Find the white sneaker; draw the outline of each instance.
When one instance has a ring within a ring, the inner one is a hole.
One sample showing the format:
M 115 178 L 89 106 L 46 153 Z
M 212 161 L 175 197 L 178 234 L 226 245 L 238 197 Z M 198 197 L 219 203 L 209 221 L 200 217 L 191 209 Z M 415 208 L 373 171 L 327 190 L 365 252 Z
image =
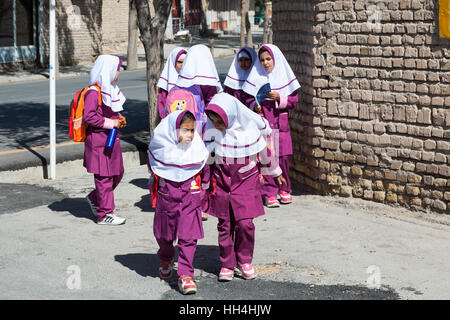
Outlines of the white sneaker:
M 96 207 L 89 198 L 87 195 L 85 198 L 89 205 L 92 213 L 97 219 L 98 217 L 97 211 Z
M 104 225 L 120 225 L 125 223 L 126 219 L 119 217 L 114 214 L 107 214 L 103 220 L 98 222 L 97 223 L 97 224 Z

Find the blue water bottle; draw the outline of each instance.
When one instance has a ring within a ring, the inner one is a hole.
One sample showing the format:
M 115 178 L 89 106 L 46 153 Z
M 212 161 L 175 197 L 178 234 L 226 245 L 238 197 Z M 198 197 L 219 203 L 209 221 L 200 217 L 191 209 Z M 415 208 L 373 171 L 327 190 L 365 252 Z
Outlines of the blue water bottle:
M 114 145 L 115 140 L 117 135 L 118 129 L 114 127 L 114 128 L 110 130 L 106 143 L 105 148 L 110 149 L 112 149 Z

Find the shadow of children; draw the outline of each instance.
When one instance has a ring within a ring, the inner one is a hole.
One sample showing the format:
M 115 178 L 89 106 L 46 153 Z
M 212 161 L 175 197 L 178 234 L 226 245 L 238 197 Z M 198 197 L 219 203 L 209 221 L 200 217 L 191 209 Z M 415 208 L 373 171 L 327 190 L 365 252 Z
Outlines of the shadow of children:
M 96 222 L 96 218 L 92 213 L 90 208 L 87 202 L 84 198 L 66 198 L 48 205 L 48 208 L 53 211 L 60 212 L 68 212 L 74 216 L 78 218 L 84 218 Z

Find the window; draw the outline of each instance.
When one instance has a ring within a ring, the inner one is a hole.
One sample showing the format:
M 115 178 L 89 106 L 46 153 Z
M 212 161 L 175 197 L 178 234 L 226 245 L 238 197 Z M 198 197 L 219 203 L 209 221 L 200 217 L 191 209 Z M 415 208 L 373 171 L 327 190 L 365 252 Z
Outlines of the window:
M 4 1 L 0 1 L 0 47 L 7 47 L 14 46 L 14 27 L 13 0 L 6 0 Z
M 32 60 L 36 59 L 36 46 L 38 42 L 37 35 L 38 6 L 41 5 L 43 0 L 0 0 L 0 63 L 6 63 L 18 61 Z

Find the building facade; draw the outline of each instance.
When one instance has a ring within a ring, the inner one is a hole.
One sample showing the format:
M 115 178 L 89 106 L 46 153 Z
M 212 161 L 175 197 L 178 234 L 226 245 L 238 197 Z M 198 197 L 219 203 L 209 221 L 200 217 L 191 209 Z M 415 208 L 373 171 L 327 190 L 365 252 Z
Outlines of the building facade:
M 450 212 L 450 42 L 443 33 L 442 19 L 450 8 L 447 1 L 420 0 L 336 1 L 281 0 L 273 2 L 273 21 L 274 43 L 280 47 L 294 70 L 301 84 L 299 105 L 291 113 L 290 121 L 294 150 L 291 172 L 294 180 L 317 193 L 359 198 L 390 204 L 445 213 Z
M 128 24 L 129 0 L 57 0 L 56 5 L 56 18 L 58 53 L 59 65 L 74 65 L 90 63 L 101 53 L 126 53 L 128 42 Z M 24 62 L 44 66 L 48 65 L 49 47 L 49 0 L 2 0 L 0 4 L 0 70 L 2 65 L 18 62 Z M 206 14 L 208 27 L 224 33 L 240 33 L 240 0 L 208 0 Z M 194 35 L 199 35 L 201 0 L 173 0 L 171 15 L 168 22 L 169 29 L 166 35 L 171 38 L 181 28 L 186 28 Z M 250 0 L 249 18 L 252 23 L 253 29 L 257 28 L 254 17 L 255 0 Z

